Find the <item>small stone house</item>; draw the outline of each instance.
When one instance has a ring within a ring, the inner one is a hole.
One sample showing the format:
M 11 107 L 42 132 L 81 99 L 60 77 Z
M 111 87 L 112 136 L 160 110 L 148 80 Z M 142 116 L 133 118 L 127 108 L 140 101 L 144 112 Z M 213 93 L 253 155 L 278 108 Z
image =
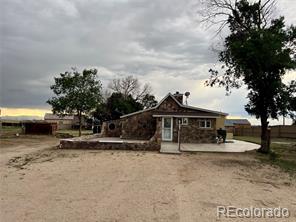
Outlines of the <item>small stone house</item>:
M 221 112 L 200 108 L 190 106 L 183 104 L 183 95 L 177 92 L 174 94 L 168 94 L 154 107 L 121 116 L 119 120 L 114 120 L 103 123 L 101 136 L 108 137 L 121 137 L 122 139 L 153 140 L 159 142 L 163 141 L 178 142 L 178 137 L 182 143 L 210 143 L 215 142 L 217 128 L 224 128 L 224 124 L 225 118 L 228 114 Z

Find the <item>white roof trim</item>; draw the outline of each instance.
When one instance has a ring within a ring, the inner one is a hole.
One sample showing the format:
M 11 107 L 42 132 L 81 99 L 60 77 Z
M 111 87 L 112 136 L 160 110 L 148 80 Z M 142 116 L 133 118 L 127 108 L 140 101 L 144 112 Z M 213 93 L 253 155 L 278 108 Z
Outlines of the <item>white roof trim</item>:
M 119 117 L 122 118 L 123 118 L 127 117 L 141 113 L 152 110 L 154 110 L 156 107 L 157 106 L 150 108 L 138 111 L 131 113 L 121 116 Z
M 209 112 L 214 113 L 220 115 L 226 116 L 229 114 L 225 113 L 211 110 L 195 107 L 190 106 L 181 104 L 171 93 L 169 93 L 154 107 L 142 110 L 128 114 L 122 116 L 119 118 L 123 118 L 138 114 L 144 112 L 156 109 L 157 108 L 170 96 L 180 107 L 185 108 L 191 109 L 193 110 Z
M 184 118 L 182 117 L 187 118 L 214 118 L 212 119 L 216 118 L 218 118 L 221 116 L 195 116 L 191 115 L 193 116 L 187 115 L 189 116 L 185 115 L 171 115 L 167 114 L 169 115 L 153 115 L 153 117 L 175 117 L 179 118 L 177 117 Z

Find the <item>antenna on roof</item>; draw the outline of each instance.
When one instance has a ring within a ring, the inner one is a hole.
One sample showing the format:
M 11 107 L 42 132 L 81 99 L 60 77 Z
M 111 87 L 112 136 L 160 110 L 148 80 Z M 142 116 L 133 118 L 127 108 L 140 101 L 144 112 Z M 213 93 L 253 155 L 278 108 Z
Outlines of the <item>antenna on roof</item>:
M 186 105 L 188 105 L 188 101 L 187 101 L 190 94 L 190 92 L 185 92 L 186 100 L 185 99 Z

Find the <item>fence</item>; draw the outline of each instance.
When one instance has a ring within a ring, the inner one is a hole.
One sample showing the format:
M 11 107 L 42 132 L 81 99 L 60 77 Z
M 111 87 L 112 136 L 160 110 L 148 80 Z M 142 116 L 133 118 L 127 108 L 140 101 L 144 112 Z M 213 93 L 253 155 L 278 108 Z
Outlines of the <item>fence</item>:
M 296 125 L 290 126 L 285 126 L 280 125 L 276 126 L 270 126 L 271 130 L 271 137 L 274 138 L 295 138 L 296 140 Z M 236 128 L 234 131 L 234 135 L 237 136 L 245 136 L 260 137 L 261 135 L 261 127 L 259 126 L 253 126 L 250 128 Z

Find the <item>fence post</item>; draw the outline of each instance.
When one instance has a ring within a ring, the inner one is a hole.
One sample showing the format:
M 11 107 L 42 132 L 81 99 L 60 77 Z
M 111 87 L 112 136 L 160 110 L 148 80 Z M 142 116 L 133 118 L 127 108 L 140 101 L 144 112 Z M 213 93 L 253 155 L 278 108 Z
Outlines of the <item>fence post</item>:
M 278 129 L 278 137 L 281 138 L 281 126 L 279 124 Z

